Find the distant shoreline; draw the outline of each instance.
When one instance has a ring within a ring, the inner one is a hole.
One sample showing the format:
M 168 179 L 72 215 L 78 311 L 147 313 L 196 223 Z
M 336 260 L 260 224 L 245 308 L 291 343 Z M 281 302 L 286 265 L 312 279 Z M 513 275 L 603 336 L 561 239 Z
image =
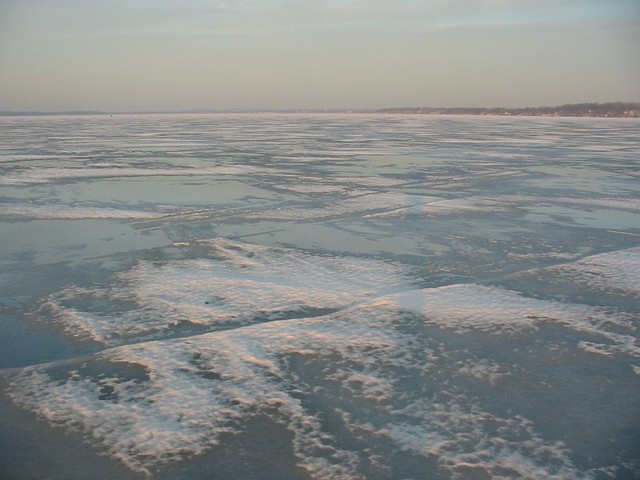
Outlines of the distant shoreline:
M 395 107 L 379 109 L 267 109 L 223 110 L 207 109 L 172 111 L 141 111 L 121 112 L 87 111 L 76 110 L 70 111 L 0 111 L 0 116 L 52 116 L 73 115 L 97 116 L 141 114 L 214 114 L 271 113 L 287 114 L 314 113 L 344 113 L 361 114 L 365 113 L 390 114 L 439 115 L 513 116 L 556 117 L 585 117 L 608 118 L 640 118 L 640 103 L 628 102 L 611 102 L 607 103 L 590 103 L 568 104 L 552 107 L 529 107 L 517 108 L 495 107 Z
M 568 104 L 552 107 L 535 107 L 513 108 L 496 107 L 488 108 L 434 108 L 428 107 L 390 108 L 379 110 L 380 113 L 413 114 L 483 115 L 504 116 L 533 116 L 556 117 L 587 117 L 610 118 L 640 118 L 640 103 L 624 102 L 614 102 L 612 103 L 592 103 Z

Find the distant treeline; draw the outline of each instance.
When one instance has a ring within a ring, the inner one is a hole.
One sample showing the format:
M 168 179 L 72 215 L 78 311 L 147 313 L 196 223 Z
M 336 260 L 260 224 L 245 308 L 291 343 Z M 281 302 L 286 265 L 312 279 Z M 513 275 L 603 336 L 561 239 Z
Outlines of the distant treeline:
M 515 116 L 557 116 L 580 117 L 631 117 L 636 118 L 640 117 L 640 103 L 622 102 L 612 103 L 590 103 L 572 104 L 550 107 L 505 108 L 501 107 L 481 108 L 450 108 L 444 107 L 440 108 L 428 107 L 388 108 L 377 111 L 381 113 L 434 114 L 467 115 L 492 115 Z

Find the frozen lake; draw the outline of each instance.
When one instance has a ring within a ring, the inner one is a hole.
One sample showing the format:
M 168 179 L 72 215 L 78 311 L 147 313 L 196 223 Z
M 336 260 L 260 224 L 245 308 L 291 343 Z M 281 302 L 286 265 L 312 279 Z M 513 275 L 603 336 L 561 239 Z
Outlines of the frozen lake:
M 639 120 L 366 115 L 188 115 L 0 117 L 0 444 L 0 478 L 8 480 L 235 479 L 289 480 L 404 479 L 636 479 L 640 477 L 640 128 Z

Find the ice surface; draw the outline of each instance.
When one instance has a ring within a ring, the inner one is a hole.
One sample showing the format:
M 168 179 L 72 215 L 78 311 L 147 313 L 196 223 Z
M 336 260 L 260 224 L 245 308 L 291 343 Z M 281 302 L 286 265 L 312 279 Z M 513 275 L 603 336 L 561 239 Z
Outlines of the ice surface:
M 584 476 L 571 464 L 563 445 L 545 442 L 526 418 L 492 415 L 472 400 L 441 391 L 446 401 L 426 398 L 402 383 L 410 376 L 438 375 L 433 367 L 439 359 L 431 347 L 417 343 L 415 336 L 399 328 L 408 303 L 413 310 L 420 296 L 426 306 L 437 299 L 444 306 L 427 307 L 426 321 L 436 317 L 440 325 L 481 324 L 483 320 L 473 310 L 486 310 L 485 316 L 497 315 L 502 326 L 509 320 L 518 325 L 527 322 L 527 301 L 513 307 L 514 294 L 495 295 L 494 291 L 473 287 L 470 292 L 438 297 L 442 290 L 414 292 L 411 303 L 392 295 L 320 318 L 284 320 L 170 341 L 148 342 L 106 350 L 86 365 L 78 365 L 60 375 L 55 365 L 26 369 L 13 382 L 11 397 L 20 405 L 33 410 L 53 424 L 73 425 L 111 454 L 135 470 L 152 471 L 160 464 L 216 447 L 224 435 L 238 430 L 253 417 L 266 412 L 294 434 L 292 448 L 301 465 L 312 478 L 353 478 L 361 466 L 366 453 L 346 447 L 327 427 L 325 416 L 314 409 L 308 395 L 328 396 L 330 405 L 334 404 L 349 436 L 364 437 L 365 444 L 383 437 L 392 442 L 388 447 L 436 458 L 440 469 L 454 473 L 470 468 L 496 473 L 506 468 L 521 477 L 578 478 Z M 449 368 L 448 375 L 471 376 L 495 385 L 512 367 L 485 360 L 471 367 L 468 361 Z M 134 369 L 143 373 L 133 377 L 93 374 L 91 364 L 103 362 L 113 364 L 106 371 Z M 544 306 L 548 316 L 562 318 L 568 315 L 556 306 Z M 294 363 L 308 362 L 307 371 L 300 371 Z M 494 429 L 515 435 L 507 441 Z M 459 308 L 461 298 L 467 301 L 465 308 Z M 366 421 L 365 410 L 372 410 Z M 307 384 L 311 375 L 315 383 Z
M 600 207 L 613 209 L 633 211 L 635 212 L 640 211 L 640 199 L 634 198 L 607 198 L 573 197 L 556 196 L 549 198 L 545 198 L 522 195 L 503 195 L 501 196 L 489 197 L 489 200 L 502 203 L 509 203 L 517 205 L 524 205 L 536 203 L 559 204 L 575 205 L 586 207 Z
M 640 320 L 640 193 L 638 187 L 640 149 L 637 120 L 364 115 L 140 115 L 0 118 L 0 348 L 2 367 L 0 403 L 7 420 L 0 429 L 0 478 L 201 480 L 222 477 L 253 480 L 364 479 L 613 479 L 639 476 Z M 82 450 L 71 462 L 59 459 Z
M 569 279 L 587 288 L 601 290 L 614 290 L 626 295 L 640 299 L 640 248 L 634 248 L 605 253 L 586 257 L 576 262 L 554 267 L 551 271 Z
M 147 219 L 160 217 L 161 214 L 149 212 L 99 207 L 72 207 L 64 205 L 40 205 L 6 204 L 0 204 L 0 215 L 10 217 L 33 219 L 103 219 L 107 218 L 116 219 Z
M 166 176 L 206 176 L 239 175 L 254 172 L 250 167 L 234 166 L 225 166 L 202 168 L 190 168 L 186 167 L 176 168 L 157 168 L 109 167 L 93 165 L 89 168 L 49 168 L 45 169 L 35 168 L 29 168 L 9 173 L 0 178 L 0 184 L 8 185 L 37 184 L 63 180 L 72 180 L 92 178 L 131 177 Z
M 609 353 L 620 351 L 636 356 L 640 356 L 640 345 L 634 335 L 636 328 L 633 317 L 622 315 L 608 309 L 528 298 L 509 290 L 473 285 L 454 285 L 434 289 L 402 292 L 377 301 L 396 303 L 401 310 L 406 310 L 424 315 L 428 322 L 432 322 L 443 328 L 452 329 L 459 334 L 475 330 L 479 330 L 501 334 L 510 334 L 519 330 L 536 329 L 540 322 L 554 322 L 579 332 L 586 333 L 605 340 L 606 344 L 587 342 L 587 344 L 598 349 L 598 353 Z M 610 331 L 606 326 L 615 326 L 622 331 Z
M 33 410 L 53 424 L 71 424 L 133 470 L 151 472 L 161 464 L 214 448 L 225 434 L 234 432 L 252 417 L 267 412 L 294 434 L 292 447 L 300 465 L 314 478 L 352 478 L 362 465 L 362 453 L 343 446 L 323 423 L 323 416 L 306 407 L 303 398 L 319 388 L 332 398 L 348 431 L 370 439 L 387 438 L 395 448 L 438 459 L 439 468 L 455 474 L 469 467 L 494 474 L 505 468 L 521 477 L 581 478 L 562 445 L 545 442 L 526 418 L 509 418 L 490 413 L 468 399 L 452 397 L 444 403 L 419 397 L 413 389 L 402 385 L 403 379 L 417 364 L 424 373 L 431 371 L 438 359 L 433 347 L 415 344 L 421 325 L 409 333 L 403 325 L 413 325 L 411 318 L 462 335 L 477 330 L 508 337 L 536 329 L 545 321 L 613 343 L 611 349 L 640 355 L 632 335 L 608 332 L 603 323 L 615 321 L 610 313 L 597 308 L 529 298 L 504 289 L 468 284 L 425 289 L 410 289 L 409 277 L 397 266 L 384 262 L 318 256 L 219 239 L 198 243 L 207 250 L 207 260 L 173 262 L 165 265 L 140 264 L 120 276 L 111 288 L 87 290 L 69 288 L 44 302 L 69 333 L 84 330 L 95 339 L 107 343 L 168 329 L 177 322 L 219 323 L 231 320 L 247 323 L 258 318 L 264 323 L 184 339 L 140 343 L 104 351 L 90 362 L 133 366 L 144 374 L 131 378 L 85 374 L 92 369 L 80 365 L 59 377 L 55 366 L 27 369 L 13 381 L 12 397 L 19 405 Z M 512 367 L 488 359 L 466 360 L 449 367 L 449 374 L 468 377 L 493 385 L 512 372 Z M 117 304 L 123 301 L 135 303 L 134 309 L 107 313 L 87 313 L 62 305 L 83 303 L 88 299 Z M 295 357 L 327 365 L 310 386 L 292 363 Z M 282 312 L 304 315 L 323 307 L 338 311 L 313 318 L 277 319 Z M 359 418 L 362 408 L 370 408 L 376 413 L 365 422 Z M 494 427 L 516 436 L 508 441 L 493 432 Z M 634 326 L 621 317 L 616 324 L 632 332 Z M 400 293 L 387 292 L 405 285 Z
M 283 220 L 298 220 L 335 217 L 354 214 L 359 214 L 381 210 L 394 209 L 415 201 L 415 196 L 385 192 L 381 193 L 372 191 L 358 190 L 350 192 L 346 198 L 329 202 L 316 208 L 301 207 L 295 208 L 279 208 L 275 210 L 262 210 L 248 214 L 245 218 L 254 219 Z
M 499 211 L 503 211 L 508 208 L 506 204 L 494 199 L 487 199 L 475 197 L 467 198 L 445 199 L 437 197 L 421 197 L 413 195 L 405 197 L 408 207 L 404 207 L 385 212 L 374 214 L 374 216 L 379 217 L 414 215 L 453 215 L 463 213 L 489 213 Z
M 154 262 L 139 262 L 134 268 L 118 275 L 104 288 L 81 288 L 73 286 L 49 296 L 34 314 L 61 324 L 70 334 L 109 344 L 121 343 L 127 339 L 159 333 L 176 333 L 181 326 L 196 325 L 220 328 L 256 322 L 265 322 L 287 317 L 311 315 L 344 308 L 356 302 L 394 290 L 410 282 L 409 272 L 397 265 L 377 260 L 312 255 L 291 250 L 269 248 L 220 238 L 181 245 L 202 248 L 206 253 L 205 258 L 171 262 L 159 265 Z M 84 304 L 90 307 L 86 309 L 76 306 Z M 113 302 L 105 307 L 105 299 Z

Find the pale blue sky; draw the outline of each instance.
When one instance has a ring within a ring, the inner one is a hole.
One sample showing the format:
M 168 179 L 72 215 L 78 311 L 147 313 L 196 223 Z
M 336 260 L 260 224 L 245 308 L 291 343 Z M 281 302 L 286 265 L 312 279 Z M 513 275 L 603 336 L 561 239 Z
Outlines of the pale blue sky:
M 393 106 L 534 106 L 591 101 L 640 101 L 640 0 L 153 0 L 0 0 L 0 110 L 50 110 L 95 109 L 111 111 L 144 110 L 290 108 L 379 108 Z

